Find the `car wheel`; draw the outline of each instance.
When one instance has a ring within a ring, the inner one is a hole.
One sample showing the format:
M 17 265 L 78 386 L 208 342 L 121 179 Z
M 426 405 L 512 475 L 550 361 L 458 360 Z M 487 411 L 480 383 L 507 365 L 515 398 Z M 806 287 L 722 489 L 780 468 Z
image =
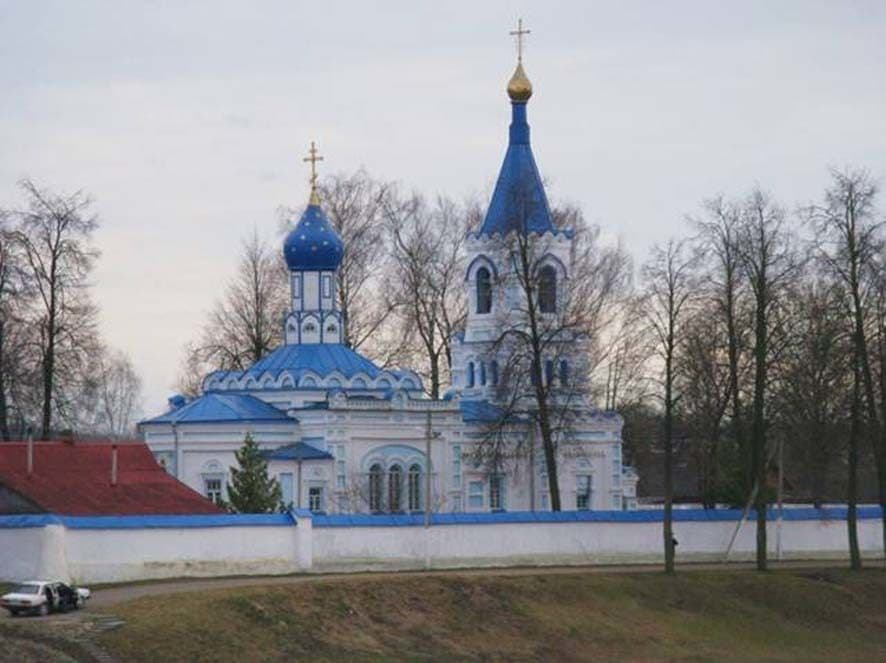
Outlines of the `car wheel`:
M 9 611 L 11 616 L 14 617 L 18 616 L 19 612 L 17 609 L 10 609 L 10 611 Z
M 38 614 L 41 616 L 45 616 L 49 614 L 49 608 L 48 604 L 45 603 L 40 606 L 38 610 Z

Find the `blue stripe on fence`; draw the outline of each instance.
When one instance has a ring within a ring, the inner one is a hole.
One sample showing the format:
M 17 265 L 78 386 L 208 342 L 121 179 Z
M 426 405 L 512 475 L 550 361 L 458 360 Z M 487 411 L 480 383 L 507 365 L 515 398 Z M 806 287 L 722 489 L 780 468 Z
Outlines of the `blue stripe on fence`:
M 103 516 L 71 516 L 51 514 L 0 515 L 0 528 L 31 528 L 60 523 L 70 529 L 138 529 L 291 526 L 301 519 L 312 519 L 314 527 L 409 527 L 424 526 L 425 514 L 339 514 L 325 515 L 299 510 L 290 514 L 150 515 Z M 663 510 L 639 510 L 635 511 L 599 511 L 456 513 L 437 513 L 431 515 L 430 521 L 433 526 L 476 524 L 599 522 L 628 523 L 663 522 Z M 742 517 L 741 509 L 675 509 L 673 513 L 674 522 L 736 522 Z M 806 508 L 787 508 L 782 512 L 785 521 L 804 521 L 821 520 L 844 521 L 847 516 L 847 507 L 830 507 L 822 509 Z M 858 519 L 881 519 L 881 509 L 878 505 L 858 508 Z M 776 509 L 769 509 L 768 518 L 774 521 L 778 515 Z M 750 512 L 749 520 L 756 521 L 756 513 Z
M 591 522 L 639 523 L 644 522 L 663 522 L 664 510 L 638 510 L 633 511 L 494 512 L 490 513 L 440 513 L 431 515 L 430 522 L 434 526 L 476 524 Z M 336 514 L 326 515 L 314 514 L 313 527 L 367 527 L 422 526 L 424 522 L 424 514 L 371 515 L 363 514 Z M 674 522 L 739 521 L 743 511 L 735 509 L 678 509 L 673 511 Z M 848 510 L 844 507 L 820 508 L 784 508 L 783 515 L 785 521 L 846 520 Z M 879 506 L 858 508 L 858 519 L 880 519 L 881 511 Z M 774 521 L 778 516 L 776 509 L 769 509 L 768 518 Z M 748 519 L 755 522 L 756 514 L 751 511 Z

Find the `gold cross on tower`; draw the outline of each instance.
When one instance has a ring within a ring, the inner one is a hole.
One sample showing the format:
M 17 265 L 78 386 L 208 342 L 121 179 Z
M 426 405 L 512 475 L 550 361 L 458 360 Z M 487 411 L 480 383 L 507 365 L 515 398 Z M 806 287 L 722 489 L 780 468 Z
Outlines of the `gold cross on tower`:
M 317 177 L 316 164 L 319 161 L 324 161 L 323 157 L 319 155 L 314 141 L 311 141 L 309 152 L 309 156 L 303 158 L 303 162 L 311 162 L 311 172 L 310 181 L 311 187 L 310 204 L 319 204 L 319 197 L 316 190 Z
M 522 63 L 523 43 L 523 36 L 531 33 L 529 29 L 523 30 L 522 18 L 519 17 L 517 29 L 509 32 L 510 36 L 515 36 L 517 40 L 518 63 Z

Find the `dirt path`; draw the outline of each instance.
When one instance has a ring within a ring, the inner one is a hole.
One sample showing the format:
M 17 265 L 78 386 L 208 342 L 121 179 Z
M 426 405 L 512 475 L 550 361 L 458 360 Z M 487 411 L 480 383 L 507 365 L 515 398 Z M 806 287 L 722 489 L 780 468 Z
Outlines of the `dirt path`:
M 283 576 L 256 576 L 225 578 L 160 580 L 136 584 L 102 587 L 96 589 L 89 605 L 91 609 L 101 609 L 141 597 L 237 587 L 268 585 L 295 585 L 320 581 L 374 578 L 385 578 L 395 574 L 403 574 L 421 576 L 501 576 L 559 574 L 660 573 L 661 565 L 596 565 L 590 566 L 539 567 L 459 569 L 420 571 L 314 574 Z M 845 568 L 847 563 L 839 561 L 791 561 L 787 562 L 769 562 L 772 570 L 787 569 Z M 699 563 L 679 565 L 678 572 L 746 569 L 750 571 L 755 569 L 753 562 L 726 563 Z M 866 568 L 884 568 L 886 564 L 883 560 L 866 560 Z

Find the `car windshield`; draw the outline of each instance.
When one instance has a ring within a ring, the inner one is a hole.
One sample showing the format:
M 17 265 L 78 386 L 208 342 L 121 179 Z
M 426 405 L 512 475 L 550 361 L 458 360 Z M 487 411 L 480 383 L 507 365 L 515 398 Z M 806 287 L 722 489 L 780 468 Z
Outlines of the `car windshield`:
M 26 583 L 28 584 L 21 584 L 17 586 L 12 589 L 11 593 L 22 594 L 38 594 L 40 590 L 40 586 L 37 584 Z

